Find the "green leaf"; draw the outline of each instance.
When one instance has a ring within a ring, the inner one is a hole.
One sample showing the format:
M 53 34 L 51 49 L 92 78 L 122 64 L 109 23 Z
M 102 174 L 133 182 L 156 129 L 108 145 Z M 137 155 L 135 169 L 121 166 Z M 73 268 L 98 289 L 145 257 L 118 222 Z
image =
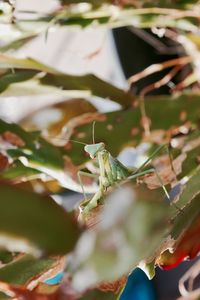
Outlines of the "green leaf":
M 42 84 L 51 85 L 59 87 L 63 89 L 70 90 L 86 90 L 91 91 L 92 94 L 103 98 L 109 98 L 113 101 L 117 102 L 123 106 L 127 106 L 131 104 L 134 100 L 134 98 L 129 92 L 125 92 L 122 90 L 95 76 L 96 75 L 89 74 L 82 76 L 73 76 L 65 74 L 61 74 L 56 76 L 51 74 L 47 74 L 40 80 Z
M 73 217 L 65 212 L 64 209 L 57 204 L 48 196 L 44 197 L 0 182 L 0 246 L 11 251 L 25 251 L 32 252 L 37 254 L 41 252 L 57 254 L 64 254 L 72 250 L 73 247 L 78 235 L 78 231 L 76 225 L 73 221 Z
M 34 167 L 49 167 L 55 169 L 62 169 L 64 165 L 63 159 L 59 150 L 59 149 L 53 146 L 49 143 L 40 137 L 40 132 L 27 132 L 20 127 L 16 124 L 11 124 L 4 121 L 0 119 L 0 134 L 10 133 L 16 135 L 16 137 L 21 139 L 21 146 L 17 147 L 10 146 L 7 151 L 9 155 L 13 157 L 13 158 L 17 158 L 21 156 L 25 157 L 30 163 Z M 8 139 L 7 142 L 11 142 Z M 12 145 L 12 140 L 11 143 Z
M 199 235 L 199 231 L 200 201 L 200 195 L 199 180 L 200 168 L 198 167 L 190 178 L 184 186 L 183 186 L 181 191 L 174 201 L 171 204 L 170 216 L 171 220 L 171 228 L 169 231 L 168 242 L 165 240 L 163 244 L 160 248 L 162 251 L 161 255 L 157 261 L 164 269 L 168 269 L 172 268 L 176 266 L 184 259 L 189 258 L 193 258 L 197 255 L 199 247 L 199 240 L 194 238 Z
M 175 199 L 175 205 L 172 205 L 171 210 L 171 217 L 173 218 L 178 214 L 187 206 L 189 206 L 190 203 L 200 192 L 199 180 L 200 176 L 200 166 L 198 166 L 195 171 L 191 174 L 189 179 L 186 183 L 181 189 L 181 193 L 177 196 L 177 199 Z
M 90 291 L 84 296 L 79 299 L 84 300 L 118 300 L 118 295 L 115 294 L 111 292 L 104 292 L 97 290 L 93 290 L 91 291 Z
M 5 250 L 0 250 L 0 262 L 4 264 L 10 263 L 15 257 L 17 254 L 17 253 L 10 252 Z
M 3 85 L 1 86 L 2 90 L 1 97 L 11 97 L 14 95 L 16 96 L 14 97 L 25 96 L 29 97 L 30 102 L 33 99 L 34 102 L 34 97 L 39 96 L 47 96 L 51 95 L 53 98 L 53 96 L 57 98 L 59 97 L 63 99 L 64 98 L 68 99 L 73 98 L 86 98 L 91 96 L 91 93 L 88 91 L 81 91 L 75 90 L 77 91 L 67 90 L 62 90 L 59 88 L 53 86 L 41 84 L 37 78 L 33 76 L 35 76 L 35 71 L 20 71 L 20 73 L 14 74 L 16 75 L 11 78 L 15 78 L 15 82 L 13 79 L 13 82 L 9 81 L 10 77 L 5 78 L 1 77 L 0 82 L 2 78 L 2 81 Z M 19 80 L 22 78 L 22 73 L 23 73 L 25 77 L 27 75 L 26 81 Z M 30 76 L 30 81 L 28 77 L 28 76 Z
M 36 72 L 34 71 L 21 71 L 16 73 L 8 72 L 4 74 L 0 77 L 0 93 L 4 92 L 10 85 L 10 84 L 14 83 L 18 83 L 26 81 L 32 78 L 36 75 Z
M 23 165 L 20 161 L 17 161 L 13 163 L 9 168 L 2 172 L 0 174 L 1 177 L 8 180 L 13 179 L 18 179 L 22 177 L 26 177 L 26 180 L 30 179 L 29 178 L 29 177 L 36 176 L 41 174 L 41 172 L 33 168 L 29 168 L 29 167 Z
M 181 150 L 185 152 L 184 153 L 188 154 L 182 165 L 182 170 L 180 178 L 183 178 L 184 176 L 193 175 L 189 173 L 191 173 L 196 170 L 197 167 L 199 163 L 198 160 L 198 158 L 200 154 L 200 131 L 196 129 L 195 131 L 188 135 L 188 136 Z
M 17 259 L 11 263 L 1 268 L 0 269 L 0 280 L 1 282 L 5 282 L 14 285 L 26 285 L 33 279 L 35 279 L 50 269 L 56 264 L 57 264 L 57 259 L 51 258 L 37 259 L 30 255 L 23 255 L 21 258 Z
M 39 71 L 48 72 L 52 72 L 58 74 L 59 74 L 59 72 L 49 66 L 47 66 L 44 64 L 34 59 L 30 58 L 18 58 L 4 54 L 0 54 L 0 69 L 22 69 Z
M 8 296 L 2 292 L 0 292 L 0 300 L 3 300 L 10 299 L 12 298 Z
M 2 46 L 0 46 L 0 52 L 5 52 L 11 50 L 16 50 L 20 48 L 33 39 L 38 35 L 34 34 L 30 34 L 32 35 L 23 36 L 19 38 L 13 40 L 9 42 Z
M 47 15 L 41 17 L 36 15 L 35 20 L 31 20 L 30 22 L 33 27 L 34 21 L 36 27 L 38 22 L 42 26 L 50 22 L 50 24 L 58 24 L 62 26 L 78 26 L 85 27 L 91 25 L 95 22 L 99 25 L 106 25 L 110 27 L 135 26 L 142 28 L 148 28 L 156 26 L 159 27 L 175 27 L 183 30 L 192 31 L 196 31 L 198 28 L 198 14 L 195 13 L 195 5 L 198 0 L 192 0 L 184 2 L 162 1 L 155 2 L 143 1 L 142 5 L 140 1 L 134 1 L 132 5 L 129 0 L 123 2 L 123 8 L 120 4 L 115 6 L 115 11 L 119 13 L 113 14 L 113 1 L 93 1 L 88 0 L 89 5 L 83 13 L 79 9 L 79 3 L 77 3 L 77 10 L 70 10 L 68 7 L 64 6 L 59 10 Z M 26 28 L 28 23 L 18 20 L 21 28 Z M 73 3 L 76 5 L 77 0 L 68 2 L 68 4 Z M 100 5 L 105 3 L 108 5 Z M 188 11 L 184 11 L 184 9 L 188 9 Z
M 173 224 L 172 237 L 176 239 L 187 229 L 189 225 L 191 225 L 194 220 L 200 212 L 199 200 L 200 198 L 200 188 L 199 184 L 200 172 L 200 166 L 198 166 L 189 177 L 187 182 L 181 187 L 181 191 L 178 195 L 174 200 L 171 206 L 170 216 L 173 221 Z
M 200 213 L 200 204 L 199 206 L 200 200 L 200 196 L 199 194 L 195 196 L 186 207 L 179 212 L 178 216 L 174 219 L 173 223 L 173 227 L 171 233 L 172 238 L 176 241 L 182 236 L 182 235 L 189 227 L 194 221 Z

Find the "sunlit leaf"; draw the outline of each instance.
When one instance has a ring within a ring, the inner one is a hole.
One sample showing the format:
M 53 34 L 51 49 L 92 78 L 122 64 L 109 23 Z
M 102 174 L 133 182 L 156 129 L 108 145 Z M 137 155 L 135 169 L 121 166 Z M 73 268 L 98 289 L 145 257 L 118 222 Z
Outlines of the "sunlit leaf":
M 2 139 L 1 144 L 5 143 L 5 149 L 7 153 L 15 162 L 11 164 L 10 169 L 6 169 L 4 173 L 2 171 L 2 177 L 9 179 L 14 179 L 14 176 L 19 177 L 27 176 L 26 180 L 33 175 L 40 178 L 40 174 L 43 173 L 58 181 L 63 187 L 68 188 L 75 191 L 82 192 L 82 190 L 77 178 L 78 169 L 69 163 L 67 165 L 67 158 L 61 147 L 57 147 L 51 144 L 41 137 L 40 132 L 28 132 L 22 129 L 19 125 L 7 123 L 0 119 L 0 132 Z M 88 193 L 92 193 L 96 191 L 96 185 L 91 185 L 91 181 L 86 184 Z M 21 163 L 17 162 L 17 158 Z M 71 176 L 73 172 L 74 176 Z
M 60 103 L 54 105 L 48 106 L 35 112 L 20 122 L 22 127 L 30 131 L 37 130 L 44 131 L 44 136 L 54 144 L 60 145 L 64 145 L 66 144 L 64 128 L 67 128 L 67 124 L 72 118 L 77 117 L 83 114 L 94 112 L 96 112 L 96 108 L 89 102 L 83 99 L 75 98 L 74 99 L 70 99 Z M 66 131 L 70 131 L 69 127 Z
M 40 136 L 39 132 L 33 132 L 31 133 L 27 132 L 18 126 L 19 125 L 7 123 L 0 119 L 0 133 L 3 137 L 4 141 L 11 145 L 7 147 L 8 154 L 14 158 L 22 156 L 27 158 L 33 165 L 37 165 L 50 166 L 53 168 L 58 169 L 62 168 L 64 164 L 60 151 L 44 140 Z
M 125 106 L 129 105 L 133 102 L 134 98 L 129 92 L 126 92 L 99 78 L 92 74 L 88 74 L 81 76 L 74 76 L 62 73 L 55 69 L 42 63 L 30 58 L 22 59 L 9 56 L 2 54 L 0 56 L 0 69 L 17 69 L 14 74 L 11 72 L 4 74 L 0 79 L 2 82 L 1 92 L 5 90 L 11 83 L 14 83 L 27 80 L 35 76 L 40 72 L 47 72 L 39 79 L 41 83 L 47 85 L 56 86 L 61 89 L 70 90 L 84 90 L 89 91 L 93 94 L 97 96 L 110 99 Z M 22 75 L 20 76 L 21 71 Z

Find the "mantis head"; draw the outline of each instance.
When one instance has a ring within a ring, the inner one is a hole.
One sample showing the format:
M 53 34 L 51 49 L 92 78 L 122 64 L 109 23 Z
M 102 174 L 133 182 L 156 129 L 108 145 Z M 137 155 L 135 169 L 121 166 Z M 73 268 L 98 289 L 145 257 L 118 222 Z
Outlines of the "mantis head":
M 84 149 L 90 156 L 93 160 L 96 157 L 99 152 L 105 149 L 105 145 L 102 141 L 101 143 L 91 144 L 85 146 Z

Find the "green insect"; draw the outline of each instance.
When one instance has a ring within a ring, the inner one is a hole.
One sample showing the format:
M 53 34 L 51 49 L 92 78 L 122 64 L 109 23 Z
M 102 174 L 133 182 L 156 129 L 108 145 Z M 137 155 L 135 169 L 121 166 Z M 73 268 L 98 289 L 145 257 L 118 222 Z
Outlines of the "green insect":
M 85 145 L 84 150 L 89 154 L 91 159 L 95 159 L 98 161 L 99 169 L 99 178 L 98 176 L 99 186 L 98 190 L 89 202 L 87 199 L 84 204 L 85 204 L 83 208 L 81 208 L 81 214 L 83 217 L 87 215 L 88 212 L 97 206 L 99 201 L 103 198 L 108 188 L 125 181 L 130 180 L 149 173 L 155 173 L 168 199 L 169 199 L 169 195 L 160 177 L 154 168 L 146 169 L 148 170 L 143 170 L 145 167 L 156 154 L 166 147 L 166 145 L 162 145 L 158 147 L 148 159 L 137 169 L 130 169 L 123 165 L 118 159 L 113 157 L 107 149 L 106 151 L 105 144 L 102 142 L 98 143 L 90 144 Z M 94 175 L 83 172 L 80 171 L 79 175 L 80 183 L 81 181 L 80 175 L 84 175 L 94 177 Z M 86 198 L 84 190 L 81 184 L 83 193 Z

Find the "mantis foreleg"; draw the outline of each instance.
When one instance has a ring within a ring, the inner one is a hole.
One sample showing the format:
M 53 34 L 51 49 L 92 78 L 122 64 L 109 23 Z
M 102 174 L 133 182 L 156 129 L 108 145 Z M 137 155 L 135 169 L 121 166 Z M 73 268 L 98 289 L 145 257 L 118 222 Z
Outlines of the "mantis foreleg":
M 78 180 L 82 190 L 82 192 L 84 196 L 85 201 L 87 201 L 87 199 L 86 194 L 84 189 L 84 185 L 82 181 L 81 177 L 84 176 L 92 178 L 98 178 L 98 175 L 89 173 L 87 172 L 82 171 L 78 171 L 77 176 L 78 176 Z

